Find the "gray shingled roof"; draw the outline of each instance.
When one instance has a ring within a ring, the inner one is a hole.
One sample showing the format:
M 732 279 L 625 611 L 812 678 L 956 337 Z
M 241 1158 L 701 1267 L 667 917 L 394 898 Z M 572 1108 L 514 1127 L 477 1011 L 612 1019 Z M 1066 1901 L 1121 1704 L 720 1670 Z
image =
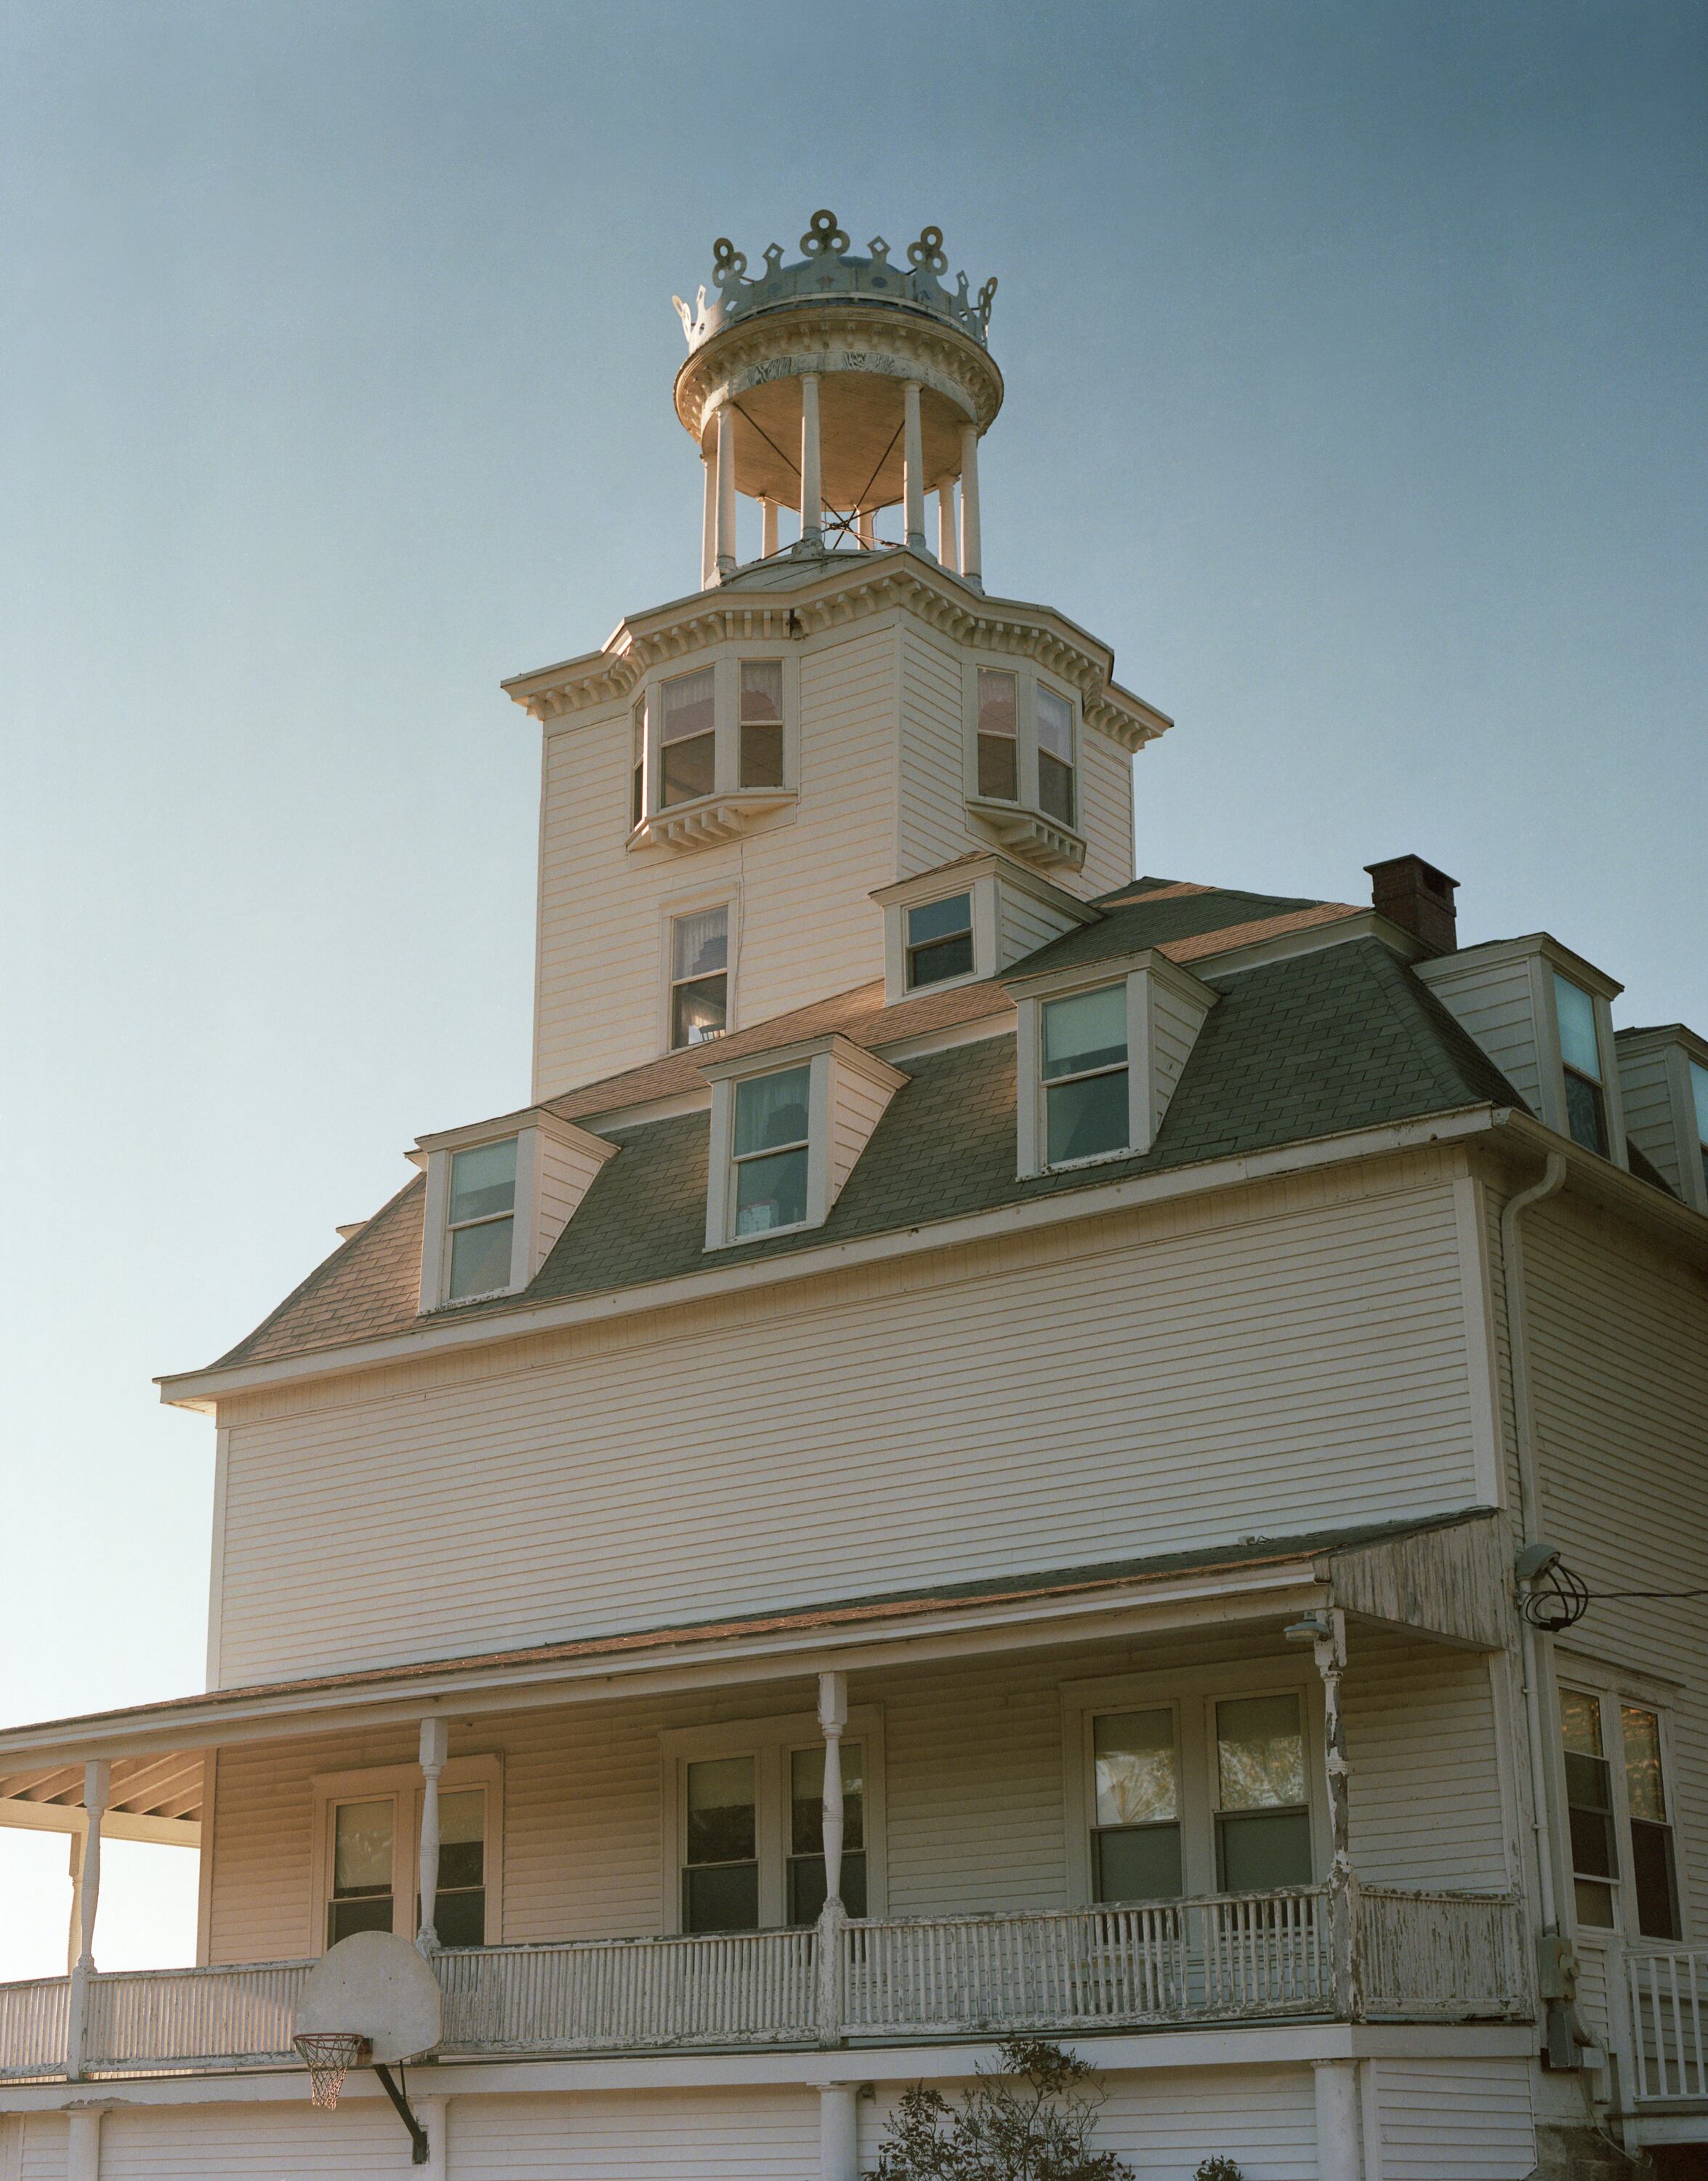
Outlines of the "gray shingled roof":
M 1424 986 L 1378 941 L 1343 942 L 1219 979 L 1207 964 L 1200 973 L 1222 997 L 1207 1017 L 1154 1148 L 1143 1156 L 1023 1180 L 1016 1178 L 1014 1041 L 1004 1035 L 905 1062 L 910 1082 L 896 1093 L 823 1228 L 736 1245 L 718 1253 L 716 1262 L 734 1265 L 920 1225 L 1119 1179 L 1485 1102 L 1520 1103 L 1511 1086 Z M 611 1132 L 620 1154 L 605 1165 L 527 1292 L 528 1300 L 563 1299 L 702 1270 L 709 1116 L 703 1112 Z M 221 1361 L 250 1361 L 407 1330 L 416 1324 L 421 1185 L 415 1182 Z M 1160 942 L 1159 922 L 1205 915 L 1252 922 L 1299 905 L 1222 893 L 1116 909 L 1094 930 L 1119 953 Z M 1142 936 L 1119 927 L 1127 916 L 1149 921 Z M 503 1297 L 471 1312 L 515 1307 Z

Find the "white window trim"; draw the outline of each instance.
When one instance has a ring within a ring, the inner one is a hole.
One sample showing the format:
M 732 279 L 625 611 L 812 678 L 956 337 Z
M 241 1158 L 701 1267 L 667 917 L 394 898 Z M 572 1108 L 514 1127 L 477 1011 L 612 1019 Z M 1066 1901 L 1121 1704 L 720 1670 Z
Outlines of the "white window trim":
M 737 1007 L 742 898 L 741 884 L 726 880 L 664 896 L 658 903 L 659 1005 L 658 1049 L 661 1054 L 675 1051 L 698 1051 L 698 1047 L 673 1047 L 671 1041 L 674 988 L 673 926 L 678 919 L 724 907 L 727 911 L 726 1035 L 739 1026 Z
M 418 1764 L 405 1764 L 313 1775 L 310 1783 L 314 1799 L 314 1855 L 307 1955 L 317 1957 L 326 1952 L 333 1872 L 333 1811 L 337 1805 L 361 1800 L 393 1799 L 395 1806 L 393 1851 L 394 1930 L 413 1940 L 418 1921 L 421 1802 L 425 1782 Z M 439 1778 L 440 1794 L 480 1787 L 486 1792 L 484 1858 L 485 1944 L 500 1944 L 503 1932 L 504 1777 L 502 1759 L 498 1754 L 474 1754 L 448 1759 Z
M 1566 1690 L 1595 1698 L 1600 1704 L 1604 1757 L 1610 1766 L 1618 1871 L 1612 1890 L 1615 1921 L 1611 1927 L 1581 1924 L 1577 1918 L 1566 1781 L 1562 1706 L 1556 1701 L 1555 1758 L 1566 1902 L 1575 1942 L 1600 1948 L 1620 1941 L 1645 1949 L 1686 1948 L 1691 1944 L 1694 1920 L 1685 1868 L 1689 1860 L 1678 1806 L 1678 1778 L 1672 1701 L 1646 1684 L 1640 1672 L 1620 1673 L 1589 1665 L 1574 1658 L 1556 1675 L 1556 1696 Z M 1621 1704 L 1628 1704 L 1655 1713 L 1659 1724 L 1663 1781 L 1668 1802 L 1681 1936 L 1674 1941 L 1639 1932 Z
M 967 654 L 963 669 L 963 790 L 966 802 L 976 814 L 1010 812 L 1032 818 L 1084 846 L 1084 728 L 1082 696 L 1077 688 L 1055 676 L 1041 672 L 1032 661 L 1011 654 L 982 652 Z M 1014 675 L 1017 681 L 1017 798 L 1013 801 L 984 795 L 979 787 L 978 768 L 978 673 L 982 670 Z M 1071 825 L 1045 812 L 1041 801 L 1039 784 L 1037 692 L 1041 682 L 1067 703 L 1072 711 L 1071 743 L 1075 814 Z
M 415 1157 L 426 1168 L 420 1302 L 421 1311 L 455 1311 L 526 1288 L 562 1231 L 565 1218 L 548 1214 L 544 1198 L 543 1162 L 553 1155 L 558 1166 L 559 1202 L 572 1212 L 602 1166 L 617 1153 L 618 1146 L 540 1107 L 418 1139 Z M 452 1157 L 458 1151 L 512 1139 L 518 1140 L 510 1278 L 503 1286 L 452 1300 L 448 1293 L 452 1264 L 449 1221 Z
M 669 1936 L 682 1933 L 680 1878 L 686 1827 L 686 1766 L 692 1761 L 752 1754 L 755 1759 L 757 1851 L 759 1867 L 759 1924 L 762 1929 L 785 1928 L 789 1804 L 788 1754 L 796 1748 L 824 1746 L 824 1731 L 815 1713 L 807 1713 L 661 1731 L 659 1735 L 662 1864 L 662 1930 Z M 863 1812 L 868 1918 L 888 1914 L 884 1848 L 884 1767 L 882 1707 L 870 1704 L 851 1707 L 843 1739 L 862 1746 Z
M 1044 874 L 1002 851 L 991 848 L 873 891 L 869 897 L 883 908 L 885 918 L 885 1004 L 997 977 L 1018 957 L 1005 937 L 1007 903 L 1027 902 L 1060 919 L 1061 933 L 1098 921 L 1101 913 L 1063 890 Z M 972 969 L 966 975 L 914 989 L 906 985 L 906 910 L 961 892 L 972 894 L 974 958 Z
M 780 810 L 799 800 L 800 685 L 798 647 L 786 643 L 741 640 L 701 655 L 674 658 L 650 670 L 630 696 L 630 761 L 625 775 L 625 818 L 631 814 L 633 707 L 653 704 L 660 685 L 711 667 L 714 676 L 714 789 L 708 794 L 664 806 L 662 802 L 663 743 L 659 733 L 651 727 L 647 733 L 644 803 L 641 823 L 627 831 L 631 848 L 667 839 L 671 846 L 693 845 L 694 820 L 703 820 L 704 844 L 741 832 L 748 819 Z M 780 787 L 745 788 L 740 785 L 740 665 L 745 659 L 781 661 L 783 687 L 783 781 Z
M 1323 1698 L 1320 1681 L 1311 1669 L 1285 1658 L 1065 1682 L 1061 1686 L 1068 1906 L 1077 1908 L 1095 1905 L 1091 1838 L 1095 1808 L 1092 1784 L 1092 1723 L 1096 1715 L 1124 1710 L 1174 1709 L 1177 1723 L 1183 1899 L 1217 1894 L 1215 1704 L 1244 1697 L 1294 1692 L 1299 1696 L 1314 1872 L 1318 1880 L 1326 1872 L 1331 1854 L 1323 1766 Z
M 1617 1047 L 1611 1012 L 1611 998 L 1620 990 L 1588 965 L 1562 956 L 1545 945 L 1538 948 L 1531 958 L 1531 987 L 1537 1025 L 1540 1070 L 1544 1092 L 1544 1120 L 1561 1135 L 1570 1136 L 1564 1061 L 1555 985 L 1556 975 L 1584 992 L 1593 1002 L 1601 1085 L 1608 1139 L 1607 1158 L 1622 1168 L 1628 1164 Z

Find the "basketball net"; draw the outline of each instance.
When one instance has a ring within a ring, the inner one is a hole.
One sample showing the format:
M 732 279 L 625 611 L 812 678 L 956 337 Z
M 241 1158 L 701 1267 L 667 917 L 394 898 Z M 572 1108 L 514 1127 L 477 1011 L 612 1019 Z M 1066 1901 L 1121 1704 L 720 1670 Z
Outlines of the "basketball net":
M 343 2032 L 321 2032 L 297 2035 L 292 2041 L 310 2073 L 311 2103 L 315 2107 L 328 2111 L 335 2109 L 344 2079 L 350 2068 L 361 2062 L 369 2050 L 368 2040 L 359 2034 Z

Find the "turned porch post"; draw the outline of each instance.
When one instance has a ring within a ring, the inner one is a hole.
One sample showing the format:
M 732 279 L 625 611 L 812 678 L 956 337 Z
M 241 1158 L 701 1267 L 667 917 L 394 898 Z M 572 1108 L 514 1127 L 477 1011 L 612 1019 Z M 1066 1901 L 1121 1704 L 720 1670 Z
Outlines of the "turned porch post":
M 840 2038 L 840 1972 L 846 1913 L 840 1894 L 845 1816 L 840 1744 L 847 1718 L 846 1675 L 828 1670 L 818 1676 L 818 1720 L 825 1740 L 821 1813 L 822 1841 L 827 1894 L 818 1924 L 819 1973 L 818 2013 L 821 2043 L 834 2044 Z
M 106 1760 L 91 1760 L 85 1764 L 83 1800 L 86 1822 L 81 1844 L 80 1882 L 75 1890 L 79 1926 L 77 1955 L 71 1969 L 68 1997 L 67 2040 L 67 2076 L 76 2080 L 84 2073 L 89 2036 L 92 1979 L 94 1975 L 93 1939 L 99 1897 L 101 1829 L 110 1792 L 110 1764 Z
M 1313 1643 L 1314 1659 L 1323 1686 L 1325 1790 L 1331 1851 L 1328 1885 L 1337 2014 L 1343 2019 L 1358 2019 L 1362 2012 L 1361 1940 L 1356 1880 L 1350 1853 L 1348 1776 L 1340 1686 L 1346 1659 L 1345 1616 L 1337 1607 L 1318 1617 L 1320 1630 Z
M 420 1732 L 420 1762 L 424 1781 L 421 1817 L 419 1849 L 420 1926 L 416 1944 L 423 1955 L 429 1955 L 439 1946 L 435 1925 L 436 1898 L 440 1851 L 439 1778 L 448 1754 L 448 1725 L 442 1718 L 422 1720 Z

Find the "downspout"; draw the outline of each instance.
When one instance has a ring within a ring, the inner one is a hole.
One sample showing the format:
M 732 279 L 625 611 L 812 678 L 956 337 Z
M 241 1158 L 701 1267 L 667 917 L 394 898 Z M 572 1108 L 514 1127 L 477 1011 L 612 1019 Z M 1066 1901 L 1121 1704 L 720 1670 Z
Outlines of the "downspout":
M 1558 1191 L 1566 1179 L 1565 1157 L 1550 1152 L 1541 1179 L 1508 1200 L 1500 1216 L 1509 1361 L 1512 1374 L 1521 1543 L 1536 1543 L 1540 1499 L 1528 1366 L 1528 1337 L 1520 1221 L 1525 1212 Z M 1521 1617 L 1521 1652 L 1531 1777 L 1532 1825 L 1537 1863 L 1540 1918 L 1545 1931 L 1558 1931 L 1559 1908 L 1551 1808 L 1553 1797 L 1545 1714 L 1546 1684 L 1542 1675 L 1539 1632 Z

